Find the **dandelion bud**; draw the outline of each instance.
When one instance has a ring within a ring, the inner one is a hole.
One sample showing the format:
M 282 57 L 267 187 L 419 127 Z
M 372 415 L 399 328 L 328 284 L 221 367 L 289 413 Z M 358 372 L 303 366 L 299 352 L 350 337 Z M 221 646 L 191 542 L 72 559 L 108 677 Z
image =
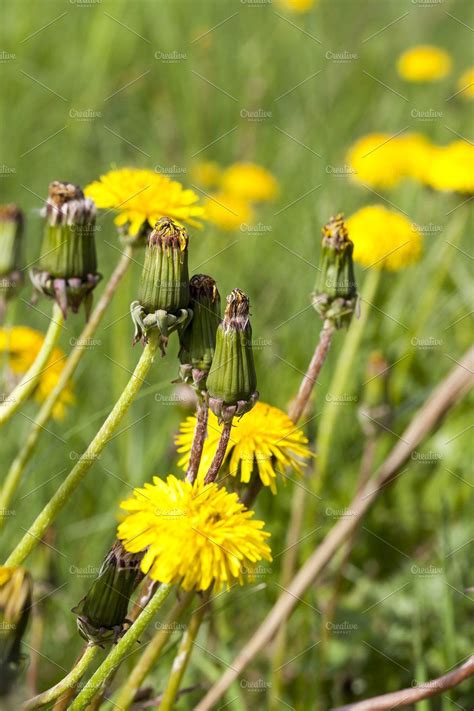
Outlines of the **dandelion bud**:
M 313 297 L 313 305 L 321 318 L 331 321 L 336 328 L 340 328 L 349 324 L 356 306 L 357 298 L 357 291 L 352 258 L 353 246 L 344 223 L 343 216 L 339 214 L 324 226 L 321 251 L 321 268 Z
M 21 246 L 23 227 L 23 213 L 17 206 L 13 204 L 0 206 L 0 301 L 6 301 L 14 295 L 22 281 L 22 277 L 20 269 L 21 250 Z
M 17 675 L 21 669 L 24 657 L 21 652 L 21 641 L 27 625 L 31 607 L 32 587 L 32 580 L 30 575 L 24 568 L 16 567 L 0 567 L 0 696 L 8 693 Z
M 189 299 L 188 252 L 189 238 L 187 232 L 170 218 L 164 216 L 157 223 L 148 238 L 140 286 L 139 300 L 131 303 L 131 315 L 135 325 L 134 344 L 140 339 L 146 343 L 149 328 L 158 328 L 161 338 L 162 353 L 166 345 L 168 334 L 180 326 L 184 326 L 190 319 L 193 313 L 188 310 Z
M 180 334 L 181 349 L 179 355 L 181 364 L 180 373 L 182 379 L 186 382 L 194 385 L 200 389 L 205 388 L 205 382 L 210 369 L 214 355 L 216 343 L 216 333 L 221 319 L 220 314 L 220 297 L 215 280 L 210 276 L 199 274 L 192 277 L 189 284 L 190 292 L 190 303 L 193 313 L 192 321 Z
M 77 626 L 82 637 L 91 642 L 101 644 L 112 639 L 116 642 L 124 631 L 125 625 L 129 622 L 126 617 L 131 596 L 143 577 L 140 567 L 142 554 L 133 554 L 126 552 L 121 543 L 116 541 L 104 560 L 97 576 L 88 593 L 72 611 L 77 615 Z
M 207 380 L 207 387 L 209 394 L 209 406 L 220 421 L 230 421 L 235 416 L 243 415 L 253 407 L 258 398 L 256 375 L 253 357 L 252 344 L 252 331 L 249 318 L 249 298 L 240 290 L 235 288 L 228 297 L 223 320 L 217 330 L 215 353 Z
M 84 300 L 87 317 L 92 304 L 92 291 L 102 277 L 97 272 L 97 262 L 94 233 L 96 210 L 92 200 L 85 198 L 81 188 L 69 183 L 55 181 L 49 184 L 49 195 L 42 213 L 46 220 L 39 264 L 39 268 L 31 270 L 31 278 L 34 286 L 39 292 L 55 299 L 66 317 L 68 306 L 76 313 Z

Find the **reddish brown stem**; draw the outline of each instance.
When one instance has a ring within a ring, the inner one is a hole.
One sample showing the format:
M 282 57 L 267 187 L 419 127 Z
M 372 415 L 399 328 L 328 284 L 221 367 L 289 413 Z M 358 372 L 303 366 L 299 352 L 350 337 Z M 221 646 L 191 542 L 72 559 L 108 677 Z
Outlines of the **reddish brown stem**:
M 203 449 L 207 433 L 208 411 L 207 397 L 200 397 L 198 401 L 196 412 L 196 423 L 190 457 L 186 475 L 186 478 L 192 485 L 197 477 L 202 456 Z
M 232 420 L 224 423 L 220 438 L 213 460 L 205 478 L 205 482 L 206 484 L 214 482 L 218 474 L 226 453 L 231 431 Z

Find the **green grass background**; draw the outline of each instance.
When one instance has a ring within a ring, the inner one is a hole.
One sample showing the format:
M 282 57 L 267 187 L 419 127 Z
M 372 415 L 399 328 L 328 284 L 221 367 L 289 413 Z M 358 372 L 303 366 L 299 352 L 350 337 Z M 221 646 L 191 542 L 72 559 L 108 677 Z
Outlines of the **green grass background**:
M 406 212 L 415 224 L 436 227 L 424 235 L 424 257 L 417 266 L 383 278 L 352 373 L 352 390 L 360 399 L 368 353 L 377 348 L 391 363 L 405 358 L 389 372 L 394 418 L 390 428 L 399 435 L 413 413 L 469 345 L 472 302 L 471 262 L 472 208 L 463 196 L 434 193 L 412 182 L 379 196 L 331 170 L 344 165 L 347 148 L 358 136 L 374 131 L 395 133 L 408 126 L 441 143 L 472 135 L 472 110 L 454 94 L 458 75 L 472 63 L 473 4 L 463 0 L 439 2 L 323 0 L 306 15 L 288 15 L 275 4 L 212 0 L 106 0 L 90 4 L 57 0 L 2 1 L 1 47 L 8 55 L 0 65 L 2 114 L 2 202 L 17 201 L 28 214 L 26 237 L 27 263 L 38 257 L 42 226 L 37 214 L 51 179 L 64 179 L 84 185 L 114 165 L 170 168 L 186 186 L 192 182 L 188 171 L 196 159 L 257 161 L 272 171 L 282 187 L 276 203 L 259 207 L 256 222 L 271 228 L 261 232 L 224 233 L 211 226 L 192 232 L 190 268 L 213 274 L 223 295 L 238 285 L 251 296 L 254 334 L 263 344 L 255 353 L 262 400 L 285 409 L 297 388 L 318 337 L 320 322 L 309 304 L 318 262 L 320 228 L 332 214 L 380 201 Z M 331 574 L 310 591 L 291 619 L 280 708 L 318 709 L 402 687 L 442 673 L 470 654 L 468 619 L 472 612 L 472 503 L 470 418 L 464 401 L 420 451 L 440 454 L 434 462 L 411 461 L 406 474 L 382 496 L 365 522 L 346 573 L 335 622 L 352 626 L 349 631 L 329 633 L 327 643 L 314 646 L 322 637 L 321 618 L 313 608 L 324 608 L 333 590 Z M 27 562 L 38 579 L 36 614 L 44 619 L 39 678 L 41 690 L 59 680 L 82 646 L 70 610 L 84 594 L 92 579 L 76 570 L 99 565 L 114 535 L 120 499 L 154 474 L 177 473 L 173 436 L 186 410 L 173 396 L 177 346 L 171 343 L 167 359 L 157 362 L 122 428 L 54 525 L 49 541 L 58 552 L 40 546 Z M 140 253 L 96 336 L 101 342 L 84 356 L 76 376 L 77 403 L 63 423 L 45 433 L 16 498 L 0 544 L 5 555 L 27 528 L 94 434 L 126 382 L 140 352 L 132 347 L 128 305 L 135 296 L 140 270 Z M 280 486 L 276 498 L 264 491 L 255 508 L 272 532 L 273 571 L 255 586 L 220 597 L 213 623 L 203 631 L 200 644 L 213 654 L 196 648 L 185 682 L 208 684 L 225 668 L 276 599 L 293 485 Z M 322 502 L 308 496 L 304 533 L 322 527 L 305 541 L 303 558 L 336 520 L 327 510 L 347 505 L 355 485 L 363 441 L 355 401 L 342 408 Z M 398 53 L 416 43 L 436 43 L 452 53 L 454 68 L 450 77 L 434 85 L 406 85 L 395 73 Z M 1 471 L 6 471 L 25 435 L 36 406 L 29 404 L 2 433 Z M 111 215 L 101 218 L 98 245 L 101 271 L 107 279 L 120 253 Z M 27 286 L 16 308 L 15 321 L 45 330 L 50 306 L 44 300 L 31 310 Z M 226 699 L 232 709 L 266 708 L 268 694 L 235 686 Z M 419 704 L 420 710 L 469 708 L 468 684 L 447 697 Z M 320 412 L 344 333 L 337 336 L 316 392 L 315 411 Z M 261 654 L 244 674 L 245 680 L 269 679 L 268 654 Z M 66 351 L 83 326 L 82 316 L 69 318 L 61 345 Z M 162 689 L 172 651 L 148 679 L 156 690 Z M 433 121 L 419 121 L 411 112 L 433 109 L 443 114 Z M 354 60 L 342 64 L 327 58 L 327 52 L 357 53 Z M 271 115 L 259 122 L 248 121 L 244 113 L 261 109 Z M 200 692 L 184 697 L 176 708 L 191 709 Z M 379 458 L 397 439 L 388 433 L 380 443 Z M 158 59 L 166 51 L 185 55 L 173 64 Z M 431 348 L 414 347 L 413 338 L 441 341 Z M 91 121 L 78 121 L 76 112 L 89 110 L 97 114 Z M 312 489 L 318 472 L 308 472 L 306 486 Z M 308 428 L 312 439 L 317 429 L 317 416 Z M 436 572 L 419 573 L 431 565 Z M 366 275 L 358 268 L 359 284 Z

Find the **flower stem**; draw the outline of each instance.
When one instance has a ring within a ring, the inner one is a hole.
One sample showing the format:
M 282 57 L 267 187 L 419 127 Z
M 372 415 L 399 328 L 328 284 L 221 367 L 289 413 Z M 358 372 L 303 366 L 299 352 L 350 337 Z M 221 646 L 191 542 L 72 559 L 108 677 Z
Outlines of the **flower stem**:
M 196 423 L 190 457 L 186 475 L 186 479 L 193 484 L 197 476 L 202 456 L 203 449 L 207 433 L 208 409 L 207 396 L 198 395 L 198 402 L 196 410 Z
M 230 436 L 232 421 L 232 420 L 223 423 L 223 427 L 217 448 L 212 462 L 205 478 L 205 482 L 206 484 L 214 482 L 225 457 Z
M 204 603 L 200 605 L 193 614 L 186 630 L 182 638 L 173 662 L 171 671 L 167 681 L 166 687 L 161 698 L 160 711 L 171 711 L 174 707 L 174 703 L 178 694 L 180 685 L 194 647 L 194 643 L 204 617 L 209 601 L 209 594 L 207 594 Z
M 160 343 L 159 333 L 155 330 L 150 333 L 148 342 L 132 375 L 124 390 L 114 406 L 111 412 L 90 444 L 54 495 L 38 516 L 7 560 L 6 565 L 13 566 L 21 564 L 41 539 L 45 532 L 68 501 L 75 490 L 109 441 L 119 425 L 141 387 L 154 359 Z
M 131 261 L 132 247 L 127 245 L 96 306 L 66 361 L 57 383 L 41 407 L 31 426 L 23 446 L 10 467 L 0 494 L 0 528 L 4 522 L 4 512 L 8 507 L 19 484 L 26 466 L 47 423 L 60 396 L 72 377 L 83 355 L 86 351 L 88 343 L 97 330 L 116 290 L 127 270 Z
M 87 684 L 80 693 L 70 707 L 70 711 L 81 711 L 86 708 L 96 693 L 106 681 L 112 672 L 118 667 L 125 656 L 130 652 L 147 626 L 152 620 L 155 614 L 165 601 L 172 589 L 172 585 L 162 584 L 157 591 L 147 606 L 139 616 L 136 621 L 113 648 L 107 657 L 92 676 Z
M 361 341 L 367 321 L 369 309 L 375 296 L 381 273 L 380 269 L 370 269 L 364 283 L 360 298 L 362 303 L 361 313 L 359 319 L 353 319 L 350 326 L 337 362 L 335 371 L 327 393 L 331 396 L 331 402 L 326 402 L 322 414 L 319 427 L 318 445 L 317 450 L 318 458 L 319 490 L 321 485 L 325 475 L 328 463 L 334 428 L 339 410 L 338 400 L 344 393 L 351 370 L 355 367 L 356 353 Z
M 181 599 L 177 601 L 171 609 L 164 622 L 148 644 L 134 668 L 127 678 L 118 695 L 114 700 L 115 707 L 124 711 L 129 708 L 133 701 L 136 693 L 146 677 L 158 659 L 166 643 L 173 632 L 176 631 L 174 625 L 180 620 L 190 604 L 194 596 L 193 591 L 182 594 Z
M 72 688 L 78 683 L 97 654 L 101 649 L 97 646 L 89 645 L 86 649 L 84 653 L 67 676 L 63 678 L 60 682 L 46 691 L 36 696 L 24 703 L 22 707 L 23 711 L 28 711 L 39 708 L 51 703 Z
M 33 391 L 37 384 L 42 374 L 47 368 L 47 364 L 60 335 L 64 322 L 64 318 L 58 305 L 54 302 L 50 323 L 42 345 L 32 365 L 15 388 L 5 401 L 0 404 L 0 426 L 10 419 L 27 399 Z

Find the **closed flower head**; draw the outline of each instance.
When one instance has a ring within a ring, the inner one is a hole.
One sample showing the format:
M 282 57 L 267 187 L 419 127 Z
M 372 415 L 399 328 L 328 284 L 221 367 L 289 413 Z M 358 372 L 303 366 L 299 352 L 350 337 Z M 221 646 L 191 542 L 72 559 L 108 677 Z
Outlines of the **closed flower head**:
M 178 583 L 186 590 L 207 590 L 212 584 L 215 591 L 230 587 L 237 582 L 242 585 L 255 564 L 262 558 L 271 561 L 271 551 L 266 541 L 270 534 L 262 530 L 265 522 L 253 519 L 254 512 L 246 509 L 235 493 L 229 493 L 214 483 L 205 485 L 197 480 L 194 485 L 170 475 L 166 481 L 154 476 L 153 484 L 145 484 L 143 488 L 135 489 L 133 497 L 120 504 L 128 513 L 118 529 L 118 535 L 126 549 L 133 553 L 145 551 L 141 565 L 143 572 L 161 583 Z
M 387 209 L 381 205 L 373 205 L 360 209 L 347 220 L 347 227 L 354 245 L 354 260 L 366 268 L 385 269 L 392 271 L 397 271 L 406 267 L 418 260 L 422 250 L 422 239 L 417 229 L 404 215 Z
M 239 289 L 234 289 L 228 297 L 223 320 L 217 330 L 215 354 L 207 380 L 210 408 L 220 421 L 231 421 L 233 417 L 242 415 L 253 407 L 258 398 L 256 374 L 254 363 L 252 345 L 252 332 L 250 321 L 248 296 Z
M 75 314 L 84 300 L 87 317 L 92 304 L 92 292 L 101 278 L 97 271 L 97 262 L 95 242 L 95 226 L 96 210 L 92 200 L 85 198 L 80 187 L 67 182 L 55 181 L 49 184 L 49 194 L 42 212 L 45 219 L 45 227 L 38 268 L 32 269 L 30 275 L 34 286 L 37 291 L 55 299 L 66 317 L 69 306 Z
M 243 483 L 248 483 L 253 475 L 259 477 L 263 485 L 268 486 L 275 495 L 277 473 L 285 478 L 285 470 L 291 470 L 299 474 L 305 465 L 305 460 L 313 455 L 308 447 L 308 440 L 302 430 L 295 426 L 292 420 L 281 410 L 264 403 L 257 402 L 252 410 L 244 417 L 234 421 L 225 459 L 229 473 L 233 476 L 238 476 Z M 204 446 L 198 477 L 200 479 L 204 478 L 210 466 L 222 432 L 222 426 L 215 415 L 210 411 L 208 423 L 208 433 Z M 194 416 L 186 419 L 180 426 L 180 432 L 176 439 L 178 451 L 182 456 L 178 463 L 185 471 L 188 466 L 196 420 Z
M 181 346 L 179 357 L 181 363 L 180 374 L 184 381 L 200 389 L 205 388 L 205 382 L 212 363 L 215 351 L 217 329 L 221 319 L 220 310 L 220 297 L 215 280 L 207 275 L 198 274 L 192 277 L 189 284 L 190 294 L 190 307 L 193 313 L 193 317 L 191 321 L 179 334 Z

